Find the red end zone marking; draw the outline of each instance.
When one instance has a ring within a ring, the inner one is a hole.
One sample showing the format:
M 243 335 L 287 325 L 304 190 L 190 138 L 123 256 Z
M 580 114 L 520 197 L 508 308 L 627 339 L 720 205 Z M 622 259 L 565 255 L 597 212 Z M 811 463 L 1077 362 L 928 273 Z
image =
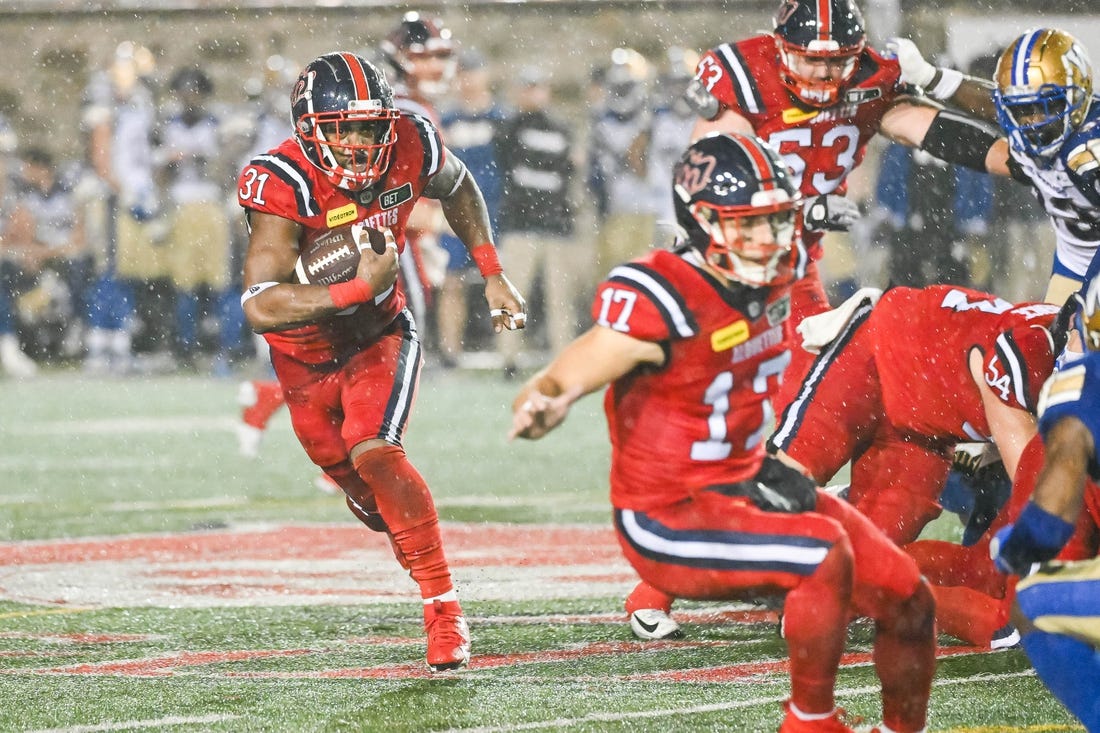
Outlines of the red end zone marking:
M 396 562 L 384 537 L 352 522 L 337 524 L 244 527 L 236 530 L 69 540 L 0 543 L 0 599 L 51 606 L 110 607 L 191 607 L 356 604 L 370 601 L 417 600 L 416 588 Z M 469 600 L 501 600 L 513 598 L 574 598 L 625 594 L 636 578 L 624 559 L 610 527 L 445 523 L 442 532 L 460 593 Z
M 314 653 L 310 650 L 257 650 L 254 651 L 178 653 L 156 658 L 71 665 L 41 670 L 23 670 L 23 673 L 74 675 L 98 675 L 143 677 L 172 676 L 178 668 L 275 657 L 298 656 Z

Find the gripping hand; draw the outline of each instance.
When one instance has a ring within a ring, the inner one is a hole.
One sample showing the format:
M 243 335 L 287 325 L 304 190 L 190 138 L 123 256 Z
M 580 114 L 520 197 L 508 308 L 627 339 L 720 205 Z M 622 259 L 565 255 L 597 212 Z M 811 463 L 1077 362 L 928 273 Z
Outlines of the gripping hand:
M 862 215 L 857 205 L 849 199 L 843 196 L 829 194 L 818 196 L 808 200 L 804 205 L 803 212 L 805 228 L 810 231 L 847 231 L 851 225 L 860 219 Z
M 886 43 L 886 54 L 897 59 L 901 68 L 900 80 L 905 83 L 912 84 L 924 88 L 929 86 L 935 77 L 937 69 L 934 65 L 926 61 L 917 47 L 912 41 L 904 38 L 892 37 Z

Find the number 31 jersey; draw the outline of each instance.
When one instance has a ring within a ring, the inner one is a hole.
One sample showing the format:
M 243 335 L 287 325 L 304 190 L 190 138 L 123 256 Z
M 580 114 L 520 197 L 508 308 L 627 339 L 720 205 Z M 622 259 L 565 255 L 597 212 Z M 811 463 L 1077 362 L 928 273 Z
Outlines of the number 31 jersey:
M 662 344 L 667 356 L 663 367 L 636 370 L 611 383 L 604 402 L 612 447 L 611 501 L 614 507 L 645 511 L 678 501 L 710 486 L 740 481 L 754 475 L 764 457 L 764 439 L 774 417 L 768 399 L 789 361 L 790 298 L 787 286 L 755 289 L 740 285 L 728 287 L 693 263 L 694 251 L 679 253 L 660 250 L 614 268 L 598 288 L 592 310 L 595 323 L 638 339 Z

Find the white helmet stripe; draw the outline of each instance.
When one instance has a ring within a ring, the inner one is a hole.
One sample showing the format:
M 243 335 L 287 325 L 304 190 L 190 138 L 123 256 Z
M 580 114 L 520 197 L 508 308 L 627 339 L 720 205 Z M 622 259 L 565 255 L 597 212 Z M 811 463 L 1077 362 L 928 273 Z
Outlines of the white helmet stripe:
M 1043 30 L 1037 29 L 1028 33 L 1018 41 L 1013 61 L 1012 80 L 1012 86 L 1029 86 L 1028 75 L 1031 55 L 1038 36 Z

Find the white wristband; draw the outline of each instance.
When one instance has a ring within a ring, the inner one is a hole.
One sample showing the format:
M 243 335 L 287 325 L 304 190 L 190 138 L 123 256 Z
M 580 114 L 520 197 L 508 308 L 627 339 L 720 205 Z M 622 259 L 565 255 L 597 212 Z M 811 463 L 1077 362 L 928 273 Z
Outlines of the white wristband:
M 250 286 L 241 296 L 240 301 L 242 306 L 249 300 L 263 292 L 265 290 L 280 284 L 277 282 L 269 281 Z
M 940 78 L 937 84 L 928 91 L 929 95 L 938 100 L 945 100 L 951 97 L 957 91 L 963 80 L 964 76 L 961 71 L 941 67 L 939 70 L 940 74 Z

